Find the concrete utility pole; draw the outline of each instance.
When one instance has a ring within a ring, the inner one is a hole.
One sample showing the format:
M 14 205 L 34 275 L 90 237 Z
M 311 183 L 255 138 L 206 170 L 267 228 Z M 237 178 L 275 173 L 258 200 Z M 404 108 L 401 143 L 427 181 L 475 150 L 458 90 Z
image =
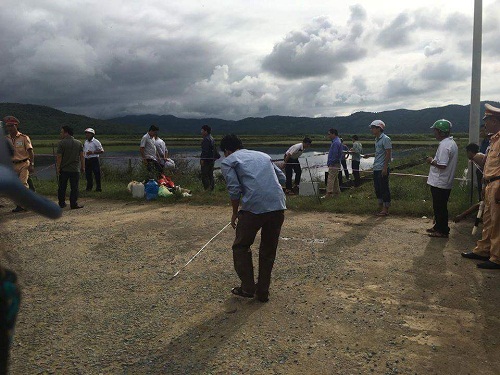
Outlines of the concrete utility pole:
M 470 107 L 469 130 L 469 142 L 473 142 L 479 145 L 479 136 L 480 108 L 481 73 L 482 36 L 482 0 L 475 0 L 474 5 L 474 16 L 473 39 L 472 69 L 471 86 L 471 100 Z

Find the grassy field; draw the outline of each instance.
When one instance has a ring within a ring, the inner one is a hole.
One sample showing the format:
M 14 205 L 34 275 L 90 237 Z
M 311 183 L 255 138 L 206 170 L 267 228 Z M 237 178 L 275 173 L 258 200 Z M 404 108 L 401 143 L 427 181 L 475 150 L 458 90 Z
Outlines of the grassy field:
M 319 200 L 315 197 L 292 196 L 287 198 L 287 206 L 291 209 L 363 214 L 372 213 L 376 210 L 377 204 L 371 179 L 371 173 L 367 172 L 361 187 L 344 191 L 338 199 L 332 200 Z M 432 216 L 432 202 L 429 188 L 426 183 L 426 178 L 401 176 L 393 175 L 390 180 L 392 200 L 391 214 L 414 216 Z M 152 208 L 159 205 L 170 204 L 181 201 L 196 205 L 215 204 L 228 205 L 228 198 L 223 179 L 219 175 L 214 192 L 203 192 L 199 176 L 199 171 L 191 166 L 184 160 L 177 161 L 178 171 L 171 176 L 176 184 L 192 190 L 193 196 L 189 198 L 183 198 L 177 195 L 167 198 L 161 198 L 157 201 L 151 203 Z M 103 164 L 103 193 L 84 192 L 85 182 L 83 177 L 81 183 L 81 197 L 129 200 L 133 199 L 126 189 L 128 182 L 132 180 L 143 180 L 146 173 L 140 164 L 133 165 L 130 170 L 113 168 Z M 454 215 L 465 210 L 470 204 L 470 189 L 466 184 L 456 181 L 450 199 L 449 205 L 450 215 Z M 425 139 L 428 143 L 434 145 L 418 149 L 411 155 L 401 159 L 395 159 L 391 167 L 396 167 L 412 161 L 422 161 L 423 157 L 434 154 L 437 146 L 437 140 Z M 45 195 L 55 195 L 57 188 L 56 180 L 37 180 L 36 185 L 39 192 Z M 456 177 L 462 177 L 463 170 L 468 166 L 464 148 L 467 141 L 463 140 L 458 142 L 460 151 Z M 425 162 L 415 166 L 393 172 L 402 173 L 428 175 L 429 167 Z M 313 171 L 313 180 L 323 181 L 324 177 Z M 478 196 L 474 192 L 474 200 Z M 302 173 L 309 173 L 305 169 Z M 325 183 L 321 182 L 323 188 Z
M 281 147 L 285 149 L 297 142 L 301 141 L 302 136 L 278 135 L 254 135 L 256 136 L 243 135 L 241 138 L 245 147 L 251 148 L 262 147 Z M 108 152 L 116 152 L 137 151 L 142 134 L 136 135 L 103 135 L 97 137 Z M 435 145 L 436 141 L 431 134 L 409 135 L 401 134 L 403 135 L 391 135 L 393 144 L 396 148 L 413 147 L 422 147 Z M 45 136 L 37 136 L 31 137 L 36 154 L 52 154 L 60 139 L 54 135 L 47 135 Z M 169 149 L 175 150 L 176 148 L 193 147 L 199 147 L 201 140 L 200 136 L 169 136 L 164 138 Z M 326 135 L 312 135 L 313 145 L 314 148 L 329 148 L 330 142 Z M 373 143 L 373 137 L 369 134 L 360 134 L 360 141 L 367 145 Z M 459 142 L 466 142 L 468 138 L 467 134 L 456 134 L 455 139 Z M 351 134 L 345 134 L 344 139 L 347 144 L 351 144 Z M 84 134 L 75 136 L 77 139 L 84 140 Z M 222 136 L 215 135 L 216 142 L 221 140 Z

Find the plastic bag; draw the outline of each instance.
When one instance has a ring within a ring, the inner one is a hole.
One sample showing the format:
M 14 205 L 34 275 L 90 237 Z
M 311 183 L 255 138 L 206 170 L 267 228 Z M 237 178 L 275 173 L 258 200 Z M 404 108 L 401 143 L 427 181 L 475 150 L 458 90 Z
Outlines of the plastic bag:
M 173 195 L 173 193 L 168 190 L 168 188 L 163 185 L 161 185 L 159 186 L 158 195 L 160 197 L 169 197 Z

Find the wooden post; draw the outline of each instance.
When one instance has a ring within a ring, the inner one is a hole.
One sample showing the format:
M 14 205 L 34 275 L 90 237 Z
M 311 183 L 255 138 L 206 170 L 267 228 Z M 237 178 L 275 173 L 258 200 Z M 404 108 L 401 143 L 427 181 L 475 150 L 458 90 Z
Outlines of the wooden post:
M 52 148 L 54 160 L 55 169 L 56 177 L 56 181 L 59 186 L 59 175 L 57 169 L 57 157 L 55 151 L 55 146 L 52 142 Z

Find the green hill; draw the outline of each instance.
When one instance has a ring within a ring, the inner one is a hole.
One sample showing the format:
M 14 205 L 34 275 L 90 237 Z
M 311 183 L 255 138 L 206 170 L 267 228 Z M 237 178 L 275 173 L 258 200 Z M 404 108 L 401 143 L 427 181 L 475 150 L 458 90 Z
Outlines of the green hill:
M 58 134 L 62 125 L 69 125 L 73 127 L 76 133 L 81 134 L 85 128 L 90 127 L 94 128 L 98 134 L 143 134 L 151 124 L 157 124 L 160 128 L 162 134 L 199 134 L 200 129 L 203 124 L 209 124 L 213 129 L 213 134 L 235 133 L 245 135 L 270 135 L 275 134 L 286 135 L 325 134 L 329 128 L 337 128 L 341 134 L 368 133 L 368 125 L 375 119 L 382 119 L 387 125 L 387 134 L 416 134 L 429 133 L 429 128 L 437 119 L 446 118 L 454 124 L 454 132 L 468 132 L 469 112 L 469 106 L 454 105 L 416 110 L 400 109 L 375 113 L 369 112 L 357 112 L 347 116 L 311 118 L 305 117 L 277 116 L 270 116 L 262 118 L 251 117 L 236 121 L 213 118 L 199 119 L 184 119 L 169 115 L 132 115 L 104 120 L 64 112 L 50 107 L 28 104 L 0 103 L 0 116 L 15 115 L 21 122 L 22 131 L 34 135 L 51 135 Z M 484 102 L 481 102 L 481 114 L 484 110 Z M 489 102 L 494 105 L 499 106 L 498 102 Z

